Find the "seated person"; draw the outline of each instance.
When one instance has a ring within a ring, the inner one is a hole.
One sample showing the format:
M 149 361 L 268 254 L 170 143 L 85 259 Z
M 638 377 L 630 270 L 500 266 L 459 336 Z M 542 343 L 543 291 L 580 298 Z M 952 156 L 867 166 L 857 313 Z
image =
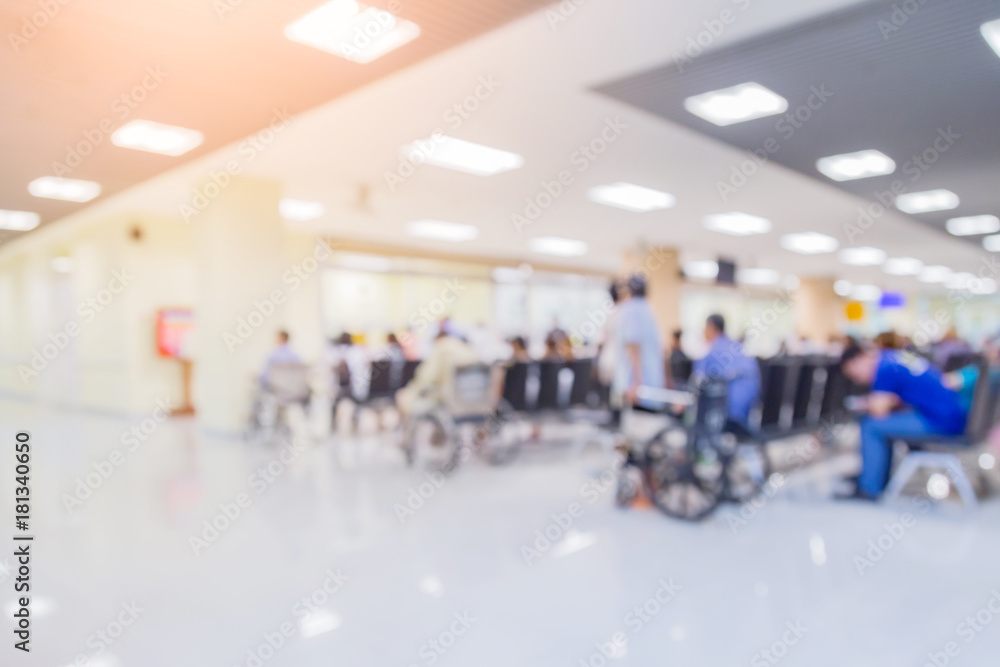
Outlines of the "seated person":
M 958 435 L 965 429 L 966 412 L 957 393 L 944 385 L 941 373 L 925 359 L 906 351 L 867 349 L 853 344 L 845 350 L 841 359 L 841 367 L 845 375 L 859 385 L 870 386 L 872 391 L 866 402 L 868 416 L 860 421 L 862 469 L 850 498 L 876 499 L 887 485 L 891 468 L 892 438 L 929 435 Z
M 268 356 L 263 369 L 260 375 L 260 381 L 263 386 L 267 387 L 271 369 L 276 364 L 301 364 L 302 361 L 299 355 L 294 351 L 290 345 L 290 336 L 288 332 L 284 330 L 280 330 L 277 334 L 277 345 Z
M 724 318 L 717 313 L 707 317 L 704 335 L 711 348 L 705 358 L 695 361 L 693 375 L 697 379 L 707 377 L 725 378 L 728 382 L 728 418 L 745 429 L 749 428 L 749 418 L 751 410 L 759 398 L 761 382 L 758 361 L 744 354 L 741 344 L 726 336 Z
M 512 350 L 510 359 L 510 363 L 527 363 L 532 360 L 527 348 L 527 344 L 524 338 L 520 336 L 514 336 L 509 342 Z
M 451 383 L 456 367 L 478 363 L 478 359 L 472 348 L 466 343 L 449 333 L 443 326 L 436 337 L 428 355 L 419 365 L 412 380 L 396 393 L 396 404 L 403 416 L 419 416 L 429 413 L 442 404 L 446 387 Z

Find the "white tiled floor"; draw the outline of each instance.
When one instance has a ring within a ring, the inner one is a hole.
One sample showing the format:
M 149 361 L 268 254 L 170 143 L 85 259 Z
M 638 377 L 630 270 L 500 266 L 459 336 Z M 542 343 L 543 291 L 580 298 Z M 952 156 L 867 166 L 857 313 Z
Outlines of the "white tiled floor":
M 1000 503 L 988 501 L 973 519 L 937 508 L 920 513 L 897 540 L 888 532 L 904 508 L 832 503 L 825 498 L 834 460 L 798 473 L 743 525 L 734 525 L 727 506 L 706 523 L 689 526 L 650 511 L 614 509 L 611 490 L 596 493 L 595 476 L 611 462 L 595 448 L 576 458 L 556 453 L 529 455 L 502 469 L 471 462 L 445 481 L 405 523 L 393 508 L 427 480 L 423 469 L 407 470 L 392 449 L 377 439 L 317 445 L 302 453 L 268 485 L 247 479 L 278 452 L 200 435 L 186 422 L 167 422 L 133 453 L 119 443 L 121 432 L 140 422 L 49 410 L 29 403 L 0 402 L 4 441 L 17 429 L 32 430 L 34 447 L 35 618 L 32 653 L 0 664 L 68 665 L 80 654 L 96 656 L 99 630 L 115 633 L 123 602 L 139 605 L 139 615 L 91 665 L 131 667 L 398 665 L 552 666 L 557 665 L 783 665 L 919 666 L 956 641 L 949 665 L 995 665 L 1000 649 L 1000 620 L 968 632 L 958 625 L 984 608 L 1000 589 Z M 126 461 L 71 513 L 61 499 L 115 447 L 123 451 Z M 253 503 L 198 556 L 188 540 L 241 492 Z M 564 538 L 528 565 L 522 547 L 535 545 L 537 531 L 560 531 L 552 516 L 567 512 L 572 502 L 583 508 Z M 12 448 L 4 446 L 0 468 L 0 517 L 11 517 Z M 296 633 L 259 661 L 251 656 L 287 621 Z M 861 575 L 856 562 L 879 538 L 892 547 Z M 296 603 L 313 594 L 326 604 L 301 627 Z M 320 593 L 329 570 L 349 577 L 334 594 Z M 624 640 L 609 661 L 599 651 L 618 632 Z M 663 605 L 655 597 L 663 581 L 680 589 Z M 0 586 L 0 603 L 13 601 L 10 576 Z M 5 528 L 0 537 L 6 546 L 13 531 Z

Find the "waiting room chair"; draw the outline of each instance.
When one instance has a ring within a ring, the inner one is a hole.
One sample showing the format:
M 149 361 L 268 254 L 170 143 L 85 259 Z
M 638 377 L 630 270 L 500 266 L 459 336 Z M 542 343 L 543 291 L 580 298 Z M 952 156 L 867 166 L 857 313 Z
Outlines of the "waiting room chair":
M 908 482 L 919 469 L 941 469 L 947 472 L 967 509 L 974 512 L 978 505 L 976 493 L 957 453 L 981 444 L 991 427 L 995 425 L 1000 414 L 1000 392 L 992 392 L 988 365 L 980 359 L 979 364 L 980 370 L 974 392 L 965 432 L 954 436 L 929 435 L 918 437 L 895 438 L 895 440 L 904 442 L 910 450 L 894 472 L 884 494 L 885 502 L 893 502 L 898 498 Z

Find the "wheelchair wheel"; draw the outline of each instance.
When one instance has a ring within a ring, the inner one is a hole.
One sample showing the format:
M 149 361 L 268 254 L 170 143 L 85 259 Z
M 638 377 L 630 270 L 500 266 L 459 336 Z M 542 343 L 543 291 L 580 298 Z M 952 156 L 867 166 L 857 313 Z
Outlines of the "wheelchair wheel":
M 513 415 L 507 415 L 496 421 L 488 421 L 476 429 L 474 442 L 479 454 L 491 465 L 506 465 L 513 461 L 520 453 L 524 439 L 524 434 L 527 427 L 523 420 Z
M 401 444 L 408 466 L 414 465 L 417 459 L 423 460 L 430 467 L 448 471 L 455 468 L 460 459 L 461 445 L 453 429 L 442 420 L 438 415 L 428 414 L 409 420 L 403 432 L 403 440 Z
M 740 503 L 748 501 L 760 493 L 770 476 L 771 468 L 765 445 L 755 440 L 739 442 L 732 434 L 724 434 L 721 456 L 725 467 L 725 483 L 723 493 L 723 500 Z
M 690 521 L 699 521 L 709 516 L 718 505 L 723 484 L 724 465 L 711 449 L 697 447 L 697 443 L 670 446 L 664 433 L 652 440 L 647 447 L 643 469 L 643 481 L 650 499 L 657 508 L 669 516 Z

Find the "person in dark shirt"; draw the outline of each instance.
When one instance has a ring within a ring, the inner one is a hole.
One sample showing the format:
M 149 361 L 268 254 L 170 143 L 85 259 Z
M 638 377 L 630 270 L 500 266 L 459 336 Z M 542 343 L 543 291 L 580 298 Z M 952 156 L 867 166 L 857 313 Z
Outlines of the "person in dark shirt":
M 844 352 L 840 363 L 844 374 L 857 384 L 872 387 L 866 402 L 868 415 L 860 421 L 862 468 L 853 497 L 872 499 L 879 497 L 887 484 L 891 468 L 892 438 L 928 435 L 957 435 L 965 429 L 966 411 L 958 394 L 944 384 L 942 374 L 925 359 L 906 351 L 867 349 L 852 344 Z

